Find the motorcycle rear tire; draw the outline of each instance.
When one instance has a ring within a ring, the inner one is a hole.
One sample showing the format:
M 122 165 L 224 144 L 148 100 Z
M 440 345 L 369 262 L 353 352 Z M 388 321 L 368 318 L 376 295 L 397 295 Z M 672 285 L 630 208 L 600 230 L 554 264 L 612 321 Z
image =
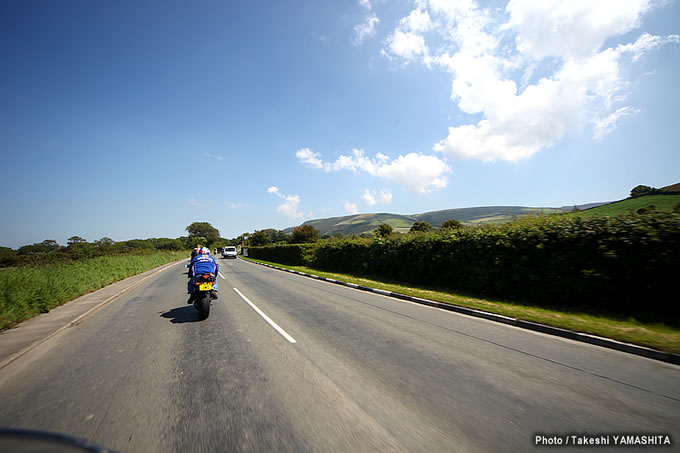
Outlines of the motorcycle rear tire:
M 202 320 L 207 319 L 210 313 L 211 300 L 210 296 L 210 292 L 205 291 L 201 291 L 197 297 L 196 306 L 198 310 L 199 314 L 199 318 Z

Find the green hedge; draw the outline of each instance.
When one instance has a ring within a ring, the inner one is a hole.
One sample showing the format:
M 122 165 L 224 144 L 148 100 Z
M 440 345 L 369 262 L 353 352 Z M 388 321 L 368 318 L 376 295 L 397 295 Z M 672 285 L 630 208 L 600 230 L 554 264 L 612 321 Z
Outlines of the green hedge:
M 641 215 L 588 218 L 558 216 L 526 220 L 500 225 L 489 225 L 444 232 L 395 236 L 385 239 L 356 239 L 319 241 L 305 260 L 292 260 L 285 264 L 303 264 L 323 270 L 380 276 L 400 281 L 439 286 L 491 296 L 520 300 L 544 306 L 635 315 L 642 318 L 677 322 L 680 317 L 675 279 L 680 266 L 680 215 L 666 212 Z M 271 255 L 264 259 L 284 263 Z
M 309 257 L 310 252 L 314 248 L 315 244 L 278 244 L 280 245 L 248 247 L 248 256 L 257 259 L 290 265 L 305 265 Z

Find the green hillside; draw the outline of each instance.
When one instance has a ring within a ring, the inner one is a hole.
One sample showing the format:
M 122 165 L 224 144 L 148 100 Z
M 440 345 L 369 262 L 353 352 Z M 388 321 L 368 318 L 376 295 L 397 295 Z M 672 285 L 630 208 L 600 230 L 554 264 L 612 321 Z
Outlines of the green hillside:
M 648 195 L 639 197 L 627 199 L 611 203 L 590 209 L 585 210 L 578 212 L 568 214 L 571 215 L 576 215 L 584 217 L 607 216 L 626 214 L 634 212 L 641 208 L 647 208 L 653 204 L 657 210 L 666 210 L 671 211 L 676 204 L 680 203 L 680 195 Z
M 385 223 L 390 225 L 397 231 L 407 231 L 416 220 L 413 216 L 385 213 L 379 213 L 377 214 L 360 214 L 306 221 L 304 224 L 312 225 L 323 234 L 334 234 L 341 233 L 347 235 L 360 234 L 374 230 L 381 224 Z M 293 228 L 288 228 L 283 232 L 290 233 Z
M 375 213 L 359 214 L 306 221 L 304 224 L 312 225 L 323 235 L 327 234 L 332 235 L 340 233 L 346 235 L 358 235 L 371 232 L 381 224 L 385 223 L 393 227 L 395 232 L 408 232 L 411 226 L 417 221 L 424 221 L 429 223 L 434 227 L 438 227 L 447 220 L 454 219 L 466 225 L 509 222 L 519 217 L 530 215 L 550 214 L 570 211 L 574 206 L 557 208 L 545 207 L 505 206 L 486 206 L 443 210 L 409 215 L 404 215 L 388 213 Z M 608 215 L 626 214 L 654 204 L 657 210 L 672 210 L 674 206 L 680 203 L 680 195 L 648 195 L 611 203 L 592 203 L 585 205 L 576 206 L 580 211 L 567 214 L 589 217 Z M 292 231 L 292 227 L 284 230 L 287 234 Z
M 497 206 L 495 207 L 483 207 L 463 208 L 429 212 L 421 214 L 403 215 L 389 213 L 361 214 L 305 221 L 304 224 L 312 225 L 323 234 L 333 235 L 340 233 L 346 235 L 355 235 L 371 232 L 381 224 L 385 223 L 393 227 L 395 232 L 407 232 L 416 221 L 425 221 L 438 228 L 446 220 L 453 219 L 468 225 L 487 223 L 507 222 L 521 216 L 542 213 L 547 214 L 566 211 L 561 208 L 537 208 L 514 206 Z M 293 228 L 288 228 L 283 232 L 290 233 Z
M 477 207 L 453 209 L 429 212 L 412 216 L 421 221 L 425 221 L 438 228 L 446 220 L 453 219 L 465 224 L 495 223 L 510 221 L 517 217 L 529 215 L 534 215 L 542 213 L 546 214 L 564 212 L 560 208 L 536 208 L 516 206 L 493 206 L 489 207 Z

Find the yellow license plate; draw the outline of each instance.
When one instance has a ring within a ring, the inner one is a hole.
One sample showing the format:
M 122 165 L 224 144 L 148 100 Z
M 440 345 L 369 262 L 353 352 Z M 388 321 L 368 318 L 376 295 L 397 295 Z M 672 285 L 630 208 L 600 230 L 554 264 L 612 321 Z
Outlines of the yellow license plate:
M 207 291 L 212 289 L 213 283 L 209 282 L 210 283 L 203 283 L 199 284 L 199 290 L 202 291 Z

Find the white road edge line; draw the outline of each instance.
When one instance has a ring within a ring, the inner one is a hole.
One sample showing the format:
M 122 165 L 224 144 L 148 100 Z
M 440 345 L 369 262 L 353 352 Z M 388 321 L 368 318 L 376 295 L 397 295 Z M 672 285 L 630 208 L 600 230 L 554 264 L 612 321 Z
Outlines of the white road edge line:
M 219 272 L 218 273 L 221 278 L 226 280 L 226 278 L 221 274 L 223 273 Z
M 246 302 L 262 317 L 289 342 L 295 344 L 296 340 L 285 331 L 272 320 L 254 304 L 244 295 L 236 288 L 233 288 L 236 293 Z

